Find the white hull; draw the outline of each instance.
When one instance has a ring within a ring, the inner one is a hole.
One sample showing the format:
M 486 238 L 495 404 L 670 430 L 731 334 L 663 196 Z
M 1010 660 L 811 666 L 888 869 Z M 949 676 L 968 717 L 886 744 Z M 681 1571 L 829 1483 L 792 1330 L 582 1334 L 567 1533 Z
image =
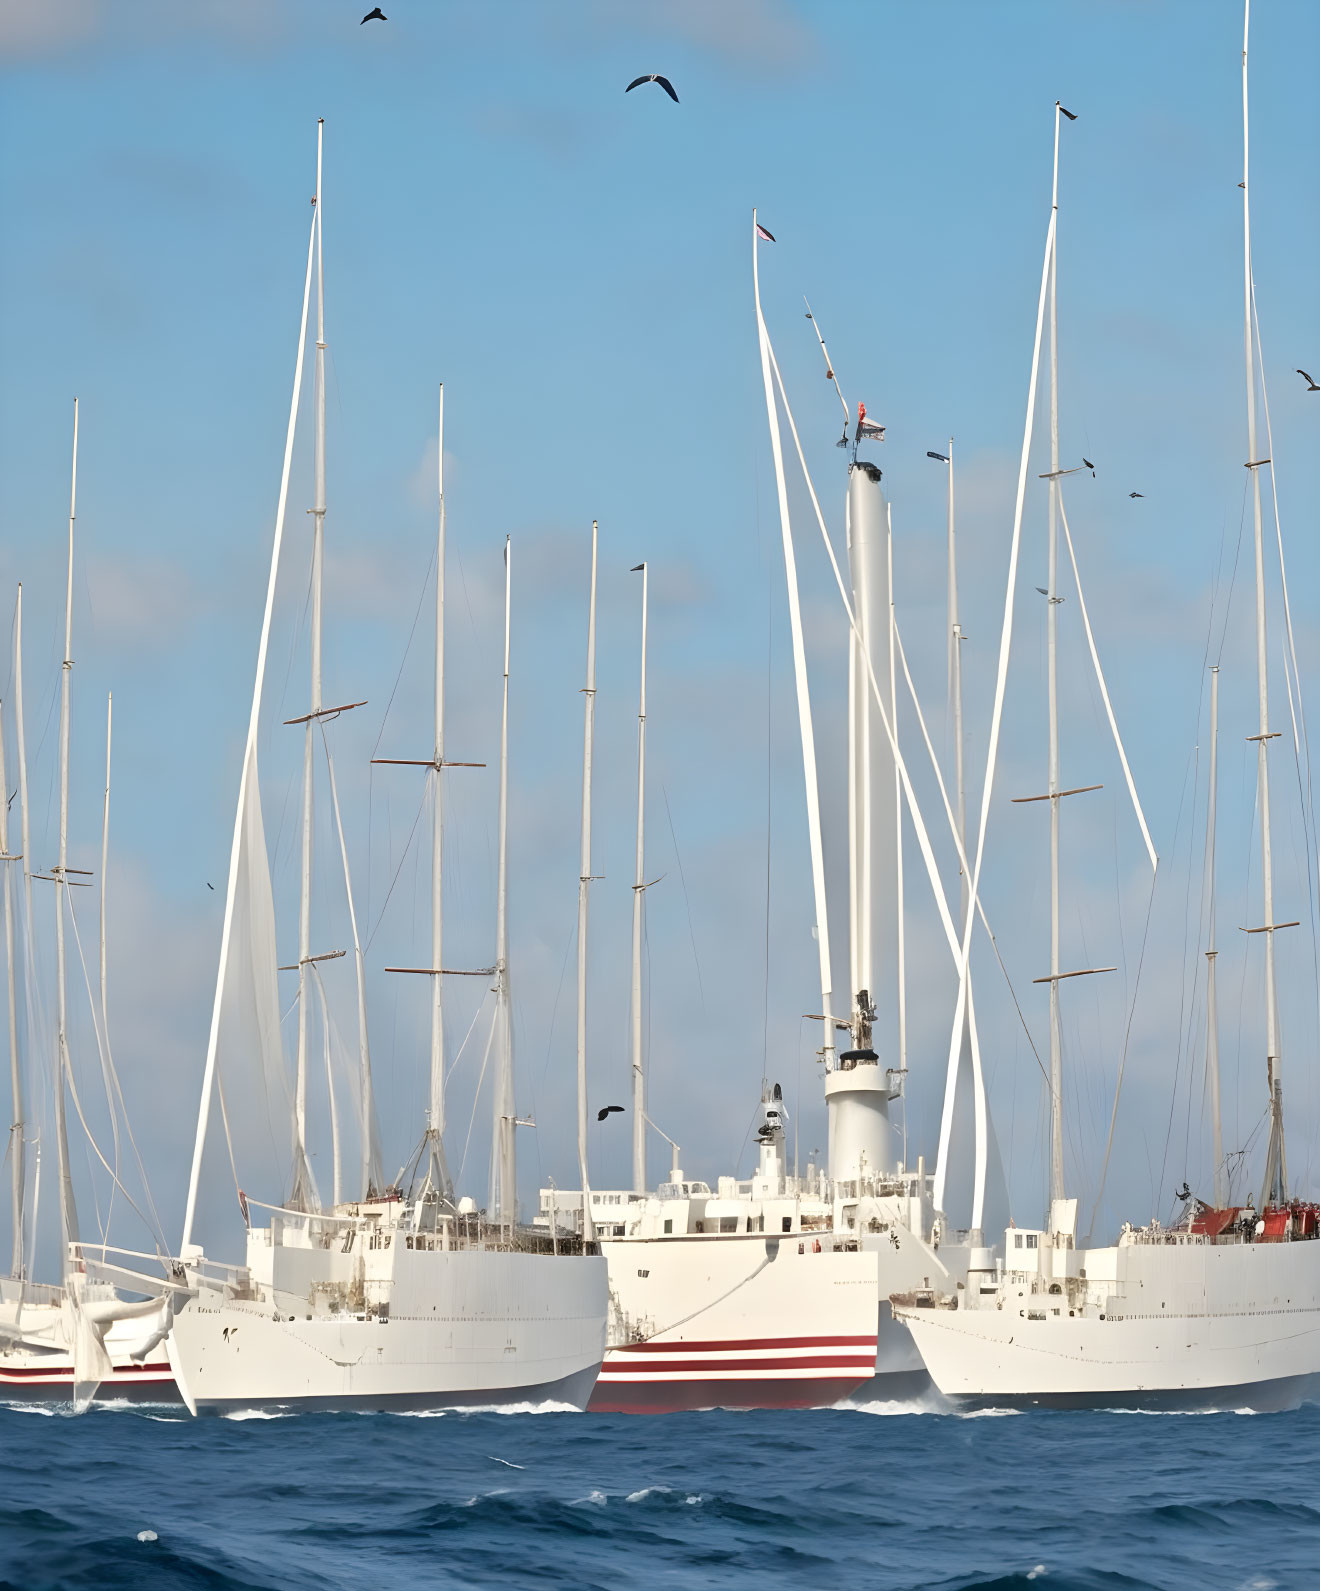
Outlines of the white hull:
M 927 1381 L 911 1340 L 888 1319 L 888 1293 L 935 1277 L 948 1286 L 948 1271 L 926 1246 L 904 1231 L 902 1248 L 834 1247 L 832 1238 L 743 1236 L 604 1242 L 613 1302 L 625 1318 L 643 1325 L 630 1339 L 611 1343 L 590 1408 L 602 1412 L 656 1412 L 709 1407 L 820 1407 L 836 1403 L 881 1378 L 890 1387 L 877 1395 L 901 1396 Z
M 1125 1242 L 1112 1249 L 1078 1251 L 1075 1277 L 1062 1277 L 1052 1293 L 1048 1279 L 1012 1273 L 974 1308 L 897 1306 L 939 1391 L 953 1398 L 1067 1404 L 1181 1404 L 1210 1406 L 1227 1397 L 1265 1406 L 1294 1398 L 1320 1370 L 1320 1242 L 1224 1243 L 1172 1236 L 1168 1242 Z
M 20 1292 L 16 1283 L 0 1284 L 0 1402 L 74 1403 L 77 1380 L 73 1345 L 76 1327 L 61 1288 L 30 1284 Z M 103 1343 L 109 1366 L 102 1361 L 94 1395 L 96 1400 L 174 1403 L 180 1401 L 166 1352 L 159 1338 L 160 1320 L 137 1317 L 110 1321 L 104 1328 Z M 106 1301 L 113 1300 L 113 1289 L 102 1288 Z M 84 1382 L 83 1395 L 91 1395 L 91 1383 Z
M 550 1255 L 480 1247 L 442 1248 L 440 1240 L 395 1229 L 389 1233 L 355 1232 L 357 1254 L 336 1233 L 330 1245 L 271 1244 L 269 1229 L 250 1234 L 250 1269 L 240 1286 L 218 1286 L 198 1276 L 197 1295 L 178 1307 L 167 1349 L 184 1399 L 198 1411 L 270 1407 L 316 1409 L 422 1409 L 554 1400 L 584 1408 L 603 1358 L 607 1301 L 605 1263 L 597 1256 Z
M 699 1408 L 823 1407 L 867 1389 L 897 1399 L 930 1386 L 910 1336 L 890 1318 L 889 1294 L 906 1287 L 954 1288 L 965 1274 L 967 1249 L 957 1245 L 938 1248 L 916 1234 L 927 1218 L 925 1173 L 867 1182 L 824 1183 L 813 1170 L 801 1181 L 784 1175 L 780 1139 L 762 1143 L 760 1171 L 748 1181 L 720 1177 L 717 1191 L 674 1170 L 653 1196 L 613 1190 L 592 1190 L 593 1226 L 609 1269 L 610 1344 L 591 1405 L 592 1412 L 664 1412 Z M 581 1194 L 547 1189 L 541 1195 L 542 1217 L 549 1225 L 565 1216 L 580 1230 Z

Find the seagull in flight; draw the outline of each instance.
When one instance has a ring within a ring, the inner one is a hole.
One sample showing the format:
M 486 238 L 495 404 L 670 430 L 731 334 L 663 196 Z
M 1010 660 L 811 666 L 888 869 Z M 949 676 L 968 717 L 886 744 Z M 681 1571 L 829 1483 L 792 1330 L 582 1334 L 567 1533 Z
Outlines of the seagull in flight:
M 625 93 L 648 83 L 655 83 L 664 90 L 675 103 L 679 103 L 679 99 L 670 81 L 665 76 L 658 74 L 649 74 L 638 77 L 627 86 Z
M 616 1105 L 611 1105 L 602 1108 L 598 1111 L 597 1118 L 598 1122 L 604 1122 L 612 1113 L 623 1113 L 624 1107 Z
M 1134 491 L 1129 492 L 1129 497 L 1135 499 L 1144 497 L 1144 494 Z
M 386 21 L 389 20 L 379 7 L 375 7 L 366 15 L 361 20 L 360 25 L 364 25 L 367 21 L 376 20 Z
M 1307 390 L 1313 392 L 1320 391 L 1320 386 L 1308 373 L 1300 369 L 1295 372 L 1302 376 L 1308 384 Z

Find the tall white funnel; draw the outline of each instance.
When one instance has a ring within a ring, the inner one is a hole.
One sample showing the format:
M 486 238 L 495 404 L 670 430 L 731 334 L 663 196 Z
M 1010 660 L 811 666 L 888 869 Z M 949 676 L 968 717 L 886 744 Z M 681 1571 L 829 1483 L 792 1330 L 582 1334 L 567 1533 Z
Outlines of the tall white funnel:
M 897 956 L 897 794 L 895 761 L 873 697 L 873 677 L 892 725 L 895 721 L 891 645 L 890 553 L 888 508 L 878 467 L 862 461 L 851 468 L 846 506 L 848 555 L 859 636 L 851 648 L 849 749 L 850 988 L 853 1037 L 826 1080 L 831 1178 L 847 1181 L 887 1174 L 895 1162 L 887 1107 L 894 1090 L 887 1068 L 896 1066 Z

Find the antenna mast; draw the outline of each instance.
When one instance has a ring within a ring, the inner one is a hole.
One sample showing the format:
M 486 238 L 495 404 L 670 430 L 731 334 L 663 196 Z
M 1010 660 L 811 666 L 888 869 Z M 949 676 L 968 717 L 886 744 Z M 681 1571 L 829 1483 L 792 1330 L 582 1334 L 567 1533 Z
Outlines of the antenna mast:
M 312 985 L 311 911 L 314 811 L 314 737 L 322 705 L 323 554 L 324 543 L 326 442 L 324 284 L 322 224 L 322 176 L 323 120 L 318 120 L 315 214 L 317 291 L 317 324 L 314 373 L 314 489 L 311 594 L 311 670 L 309 711 L 305 724 L 301 848 L 298 982 L 299 986 L 294 1136 L 294 1176 L 291 1203 L 295 1209 L 308 1209 L 315 1203 L 307 1157 L 308 1012 Z
M 1216 1208 L 1224 1209 L 1227 1198 L 1225 1186 L 1222 1138 L 1216 974 L 1217 955 L 1216 934 L 1216 888 L 1215 867 L 1217 808 L 1218 720 L 1219 666 L 1214 664 L 1211 669 L 1209 784 L 1204 872 L 1208 922 L 1206 1002 L 1206 1074 L 1211 1103 L 1214 1193 Z
M 434 752 L 431 877 L 432 892 L 431 1021 L 430 1069 L 427 1133 L 429 1146 L 428 1175 L 441 1195 L 448 1199 L 452 1190 L 443 1148 L 445 1124 L 445 1046 L 442 969 L 443 927 L 443 783 L 445 711 L 445 639 L 446 509 L 444 489 L 444 387 L 441 383 L 439 398 L 438 441 L 438 513 L 436 567 L 436 614 L 434 670 Z
M 505 576 L 504 653 L 499 782 L 496 953 L 496 991 L 501 1032 L 498 1085 L 496 1091 L 496 1155 L 498 1170 L 498 1196 L 495 1206 L 499 1222 L 510 1227 L 517 1221 L 516 1152 L 516 1115 L 514 1097 L 511 1004 L 507 912 L 508 729 L 511 616 L 511 542 L 507 535 L 504 552 Z
M 587 1156 L 588 1113 L 587 1076 L 587 943 L 589 887 L 591 880 L 591 799 L 596 673 L 595 663 L 598 525 L 593 519 L 586 675 L 584 690 L 584 731 L 581 822 L 581 853 L 578 900 L 577 967 L 577 1035 L 578 1151 L 582 1193 L 582 1234 L 584 1244 L 592 1239 L 594 1232 L 590 1201 Z
M 1243 148 L 1244 338 L 1249 471 L 1252 489 L 1256 600 L 1255 604 L 1259 718 L 1257 743 L 1257 788 L 1261 830 L 1263 921 L 1265 944 L 1266 1059 L 1270 1128 L 1261 1205 L 1287 1203 L 1288 1187 L 1284 1133 L 1277 1000 L 1268 745 L 1275 736 L 1269 730 L 1267 626 L 1260 467 L 1270 461 L 1258 458 L 1255 358 L 1252 319 L 1254 288 L 1252 264 L 1249 178 L 1248 55 L 1250 0 L 1246 0 L 1242 59 Z
M 34 921 L 30 837 L 30 816 L 24 717 L 22 619 L 22 586 L 20 581 L 17 591 L 14 621 L 14 648 L 13 669 L 16 747 L 18 759 L 18 781 L 20 816 L 20 840 L 23 868 L 24 908 L 23 923 L 23 948 L 25 968 L 25 1038 L 29 1054 L 37 1047 L 37 1026 L 33 995 L 36 980 L 33 934 Z M 40 1194 L 40 1146 L 38 1142 L 34 1175 L 29 1250 L 35 1247 L 37 1210 Z M 25 1146 L 21 1134 L 13 1145 L 15 1156 L 22 1158 Z
M 642 953 L 645 878 L 644 824 L 645 804 L 646 670 L 647 663 L 648 567 L 644 562 L 631 572 L 642 573 L 641 650 L 638 719 L 636 846 L 632 920 L 632 986 L 631 995 L 633 1127 L 633 1187 L 643 1194 L 647 1189 L 646 1158 L 646 1092 L 643 1056 Z
M 112 734 L 112 693 L 108 693 L 106 721 L 106 772 L 104 789 L 99 904 L 99 987 L 103 1041 L 108 1054 L 109 1048 L 107 952 L 107 900 Z
M 7 779 L 3 727 L 0 721 L 0 864 L 4 864 L 3 885 L 8 1007 L 8 1038 L 11 1066 L 11 1123 L 8 1150 L 11 1166 L 12 1188 L 12 1246 L 11 1277 L 21 1282 L 24 1275 L 24 1211 L 26 1186 L 23 1070 L 18 1038 L 17 1014 L 15 927 L 12 874 L 7 864 L 16 859 L 9 854 Z
M 54 1103 L 60 1193 L 61 1277 L 67 1275 L 70 1260 L 69 1245 L 76 1240 L 78 1230 L 67 1138 L 65 1089 L 70 1067 L 67 1019 L 65 912 L 68 875 L 68 844 L 70 700 L 72 653 L 73 585 L 79 403 L 75 396 L 68 545 L 65 622 L 65 642 L 61 681 L 59 778 L 59 861 L 55 869 L 57 976 L 57 1032 Z
M 1057 654 L 1058 577 L 1059 438 L 1057 274 L 1057 234 L 1060 107 L 1056 101 L 1053 163 L 1052 212 L 1056 222 L 1050 260 L 1049 310 L 1050 320 L 1050 449 L 1047 648 L 1048 654 L 1048 794 L 1050 809 L 1050 964 L 1049 973 L 1050 1027 L 1050 1195 L 1052 1215 L 1054 1202 L 1065 1197 L 1063 1144 L 1062 1071 L 1060 1004 L 1060 801 Z

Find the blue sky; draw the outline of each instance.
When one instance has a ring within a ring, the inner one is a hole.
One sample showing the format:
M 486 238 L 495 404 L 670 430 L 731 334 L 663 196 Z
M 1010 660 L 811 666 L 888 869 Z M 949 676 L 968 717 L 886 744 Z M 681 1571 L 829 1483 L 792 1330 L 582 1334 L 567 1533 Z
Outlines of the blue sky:
M 629 566 L 647 557 L 652 581 L 652 856 L 649 944 L 652 1105 L 695 1173 L 713 1176 L 742 1157 L 763 1067 L 786 1084 L 805 1150 L 825 1140 L 806 1012 L 816 1007 L 806 854 L 774 506 L 750 297 L 748 227 L 753 203 L 780 241 L 761 258 L 764 305 L 835 532 L 843 527 L 836 408 L 800 306 L 810 296 L 847 392 L 886 423 L 900 622 L 927 707 L 943 737 L 943 478 L 924 451 L 958 437 L 971 767 L 983 751 L 1048 196 L 1052 102 L 1068 104 L 1059 235 L 1064 453 L 1098 461 L 1068 496 L 1093 618 L 1164 866 L 1150 921 L 1106 1212 L 1145 1217 L 1205 1163 L 1196 1014 L 1204 658 L 1217 579 L 1220 620 L 1242 519 L 1239 9 L 1235 3 L 804 4 L 787 0 L 498 6 L 395 0 L 386 26 L 327 0 L 167 4 L 56 0 L 37 9 L 0 4 L 0 577 L 26 583 L 29 731 L 39 826 L 51 823 L 70 399 L 83 401 L 73 846 L 91 867 L 98 847 L 104 691 L 117 693 L 111 1023 L 139 1138 L 172 1233 L 196 1108 L 222 884 L 288 400 L 319 115 L 326 118 L 325 240 L 331 377 L 327 697 L 371 704 L 333 731 L 376 970 L 421 942 L 426 913 L 417 855 L 403 847 L 417 808 L 403 771 L 367 773 L 368 756 L 426 754 L 426 615 L 403 662 L 433 540 L 436 386 L 447 385 L 453 754 L 495 763 L 502 538 L 515 550 L 513 921 L 520 1102 L 542 1125 L 519 1142 L 525 1200 L 546 1173 L 571 1182 L 572 939 L 587 543 L 593 516 L 602 532 L 597 885 L 594 904 L 592 1098 L 623 1097 L 638 593 Z M 1316 662 L 1316 399 L 1292 370 L 1320 365 L 1313 83 L 1320 13 L 1282 0 L 1258 8 L 1252 52 L 1256 278 L 1303 678 Z M 1064 954 L 1124 967 L 1070 1003 L 1070 1147 L 1080 1191 L 1092 1197 L 1141 954 L 1148 890 L 1079 638 L 1065 623 L 1065 768 L 1107 788 L 1071 829 Z M 1044 833 L 1007 800 L 1042 778 L 1043 496 L 1029 500 L 1014 678 L 985 896 L 1037 1042 L 1043 1041 Z M 1245 1143 L 1259 1114 L 1256 970 L 1236 929 L 1253 916 L 1250 631 L 1242 562 L 1225 633 L 1221 923 L 1228 1141 Z M 299 757 L 277 722 L 304 710 L 303 605 L 310 450 L 299 444 L 263 757 L 282 905 L 297 865 L 287 789 Z M 982 1015 L 1019 1218 L 1038 1214 L 1045 1106 L 1038 1071 L 992 967 Z M 952 987 L 914 852 L 910 1140 L 932 1153 Z M 804 593 L 824 748 L 831 879 L 842 908 L 842 626 L 815 532 L 799 517 Z M 452 785 L 450 940 L 476 966 L 490 957 L 494 771 Z M 390 1161 L 414 1139 L 423 1085 L 423 994 L 373 971 L 372 1002 Z M 1305 1176 L 1316 1131 L 1314 947 L 1306 929 L 1282 955 L 1294 1175 Z M 1297 822 L 1279 814 L 1285 916 L 1309 917 Z M 597 1181 L 625 1175 L 628 1134 L 615 1117 L 592 1143 Z M 466 1133 L 480 1045 L 454 1071 L 454 1131 Z M 623 84 L 652 69 L 674 78 L 682 104 Z M 767 776 L 771 830 L 769 988 L 764 960 Z M 467 1165 L 485 1188 L 484 1104 Z M 458 991 L 450 1026 L 462 1037 L 472 1002 Z M 1297 779 L 1278 751 L 1281 806 Z

